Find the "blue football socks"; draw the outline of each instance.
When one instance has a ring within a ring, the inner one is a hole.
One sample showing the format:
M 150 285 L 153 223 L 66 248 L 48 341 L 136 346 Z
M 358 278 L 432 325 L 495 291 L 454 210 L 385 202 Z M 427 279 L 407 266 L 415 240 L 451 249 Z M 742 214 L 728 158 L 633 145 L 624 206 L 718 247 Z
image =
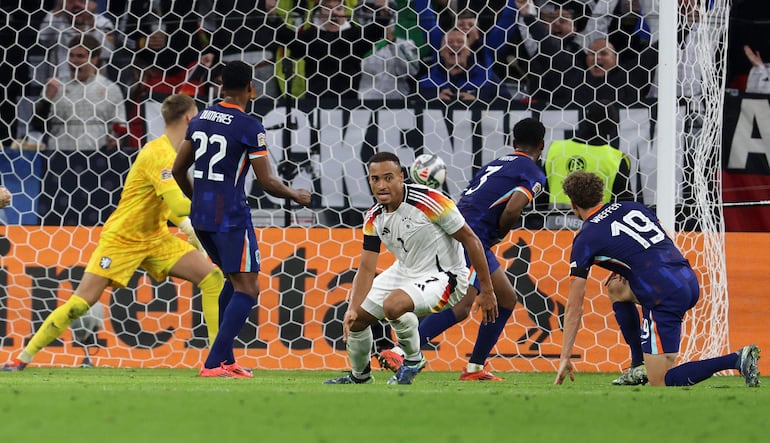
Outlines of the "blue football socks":
M 498 307 L 499 314 L 495 321 L 487 324 L 480 324 L 477 337 L 474 346 L 469 362 L 475 364 L 484 365 L 492 349 L 497 342 L 508 320 L 512 314 L 512 309 Z
M 230 364 L 234 363 L 233 352 L 233 348 L 234 340 L 240 332 L 256 302 L 252 297 L 244 293 L 235 291 L 224 312 L 220 312 L 221 323 L 219 332 L 204 365 L 207 368 L 214 368 L 219 366 L 223 362 Z
M 420 339 L 420 349 L 431 340 L 458 322 L 452 309 L 445 309 L 445 310 L 425 316 L 418 327 Z
M 690 386 L 700 382 L 709 378 L 714 374 L 720 371 L 730 369 L 735 369 L 737 365 L 738 355 L 736 352 L 719 357 L 685 363 L 675 367 L 666 372 L 665 377 L 665 382 L 666 386 Z
M 634 367 L 644 364 L 644 359 L 640 336 L 640 318 L 638 310 L 635 304 L 630 302 L 615 302 L 612 306 L 614 313 L 622 335 L 627 344 L 629 345 L 631 353 L 631 366 Z

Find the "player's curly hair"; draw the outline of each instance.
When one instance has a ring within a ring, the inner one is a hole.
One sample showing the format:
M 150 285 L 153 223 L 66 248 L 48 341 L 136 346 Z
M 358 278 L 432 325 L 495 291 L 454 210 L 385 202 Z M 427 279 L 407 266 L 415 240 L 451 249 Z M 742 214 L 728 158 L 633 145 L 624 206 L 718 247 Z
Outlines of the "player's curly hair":
M 601 203 L 603 196 L 603 192 L 604 184 L 601 178 L 592 173 L 581 171 L 577 171 L 570 174 L 563 182 L 563 189 L 574 205 L 584 209 L 590 209 Z

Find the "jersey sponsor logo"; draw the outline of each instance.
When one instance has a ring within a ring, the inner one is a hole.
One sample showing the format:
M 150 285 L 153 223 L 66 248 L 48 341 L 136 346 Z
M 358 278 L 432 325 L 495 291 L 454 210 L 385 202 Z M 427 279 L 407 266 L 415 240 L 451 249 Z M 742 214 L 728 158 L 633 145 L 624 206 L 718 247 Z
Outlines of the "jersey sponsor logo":
M 161 171 L 161 180 L 168 180 L 173 178 L 172 171 L 169 169 L 164 169 L 162 170 Z
M 257 138 L 258 146 L 261 147 L 266 146 L 266 134 L 264 133 L 260 133 Z
M 104 256 L 100 258 L 99 265 L 102 269 L 106 269 L 105 270 L 110 268 L 112 262 L 111 258 Z

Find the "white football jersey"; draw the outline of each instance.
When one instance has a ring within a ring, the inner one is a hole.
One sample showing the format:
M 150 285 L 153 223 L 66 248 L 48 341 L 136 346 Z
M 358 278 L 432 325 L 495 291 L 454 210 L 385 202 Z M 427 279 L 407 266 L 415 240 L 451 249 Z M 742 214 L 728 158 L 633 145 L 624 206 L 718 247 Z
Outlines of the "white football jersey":
M 374 205 L 366 214 L 363 233 L 367 236 L 377 236 L 390 252 L 394 254 L 397 260 L 394 264 L 404 276 L 415 277 L 434 273 L 438 270 L 450 271 L 458 275 L 466 275 L 467 269 L 462 244 L 450 236 L 456 232 L 465 224 L 464 218 L 452 200 L 439 191 L 421 185 L 407 184 L 405 188 L 405 199 L 395 212 L 388 213 L 381 204 Z

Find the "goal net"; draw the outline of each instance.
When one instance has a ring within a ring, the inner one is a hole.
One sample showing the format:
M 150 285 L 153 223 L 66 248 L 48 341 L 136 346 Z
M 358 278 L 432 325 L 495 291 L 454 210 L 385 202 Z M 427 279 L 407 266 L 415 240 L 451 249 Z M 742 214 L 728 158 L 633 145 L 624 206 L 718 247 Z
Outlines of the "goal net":
M 202 107 L 218 100 L 217 67 L 220 61 L 241 59 L 253 64 L 259 97 L 248 111 L 264 121 L 271 161 L 284 182 L 312 190 L 317 197 L 309 209 L 266 195 L 251 179 L 246 185 L 262 256 L 261 297 L 236 343 L 239 363 L 259 369 L 342 369 L 347 367 L 341 322 L 361 250 L 363 213 L 372 203 L 364 165 L 375 151 L 394 151 L 406 167 L 421 153 L 439 154 L 449 168 L 445 191 L 456 199 L 482 164 L 511 151 L 511 128 L 521 118 L 535 116 L 547 126 L 546 145 L 576 136 L 593 102 L 615 109 L 607 142 L 628 158 L 627 195 L 656 208 L 659 195 L 675 195 L 675 238 L 702 280 L 701 300 L 685 319 L 681 360 L 719 355 L 728 349 L 728 306 L 720 184 L 720 154 L 728 0 L 693 0 L 678 13 L 678 43 L 658 40 L 658 1 L 587 0 L 589 8 L 544 1 L 529 2 L 526 11 L 517 9 L 517 1 L 462 2 L 469 10 L 435 9 L 428 0 L 294 2 L 289 0 L 237 1 L 155 2 L 149 11 L 130 1 L 126 10 L 91 2 L 63 2 L 23 3 L 3 14 L 2 106 L 0 180 L 13 194 L 13 203 L 0 213 L 0 361 L 14 357 L 53 309 L 67 299 L 77 287 L 105 221 L 117 204 L 126 174 L 141 145 L 164 131 L 158 105 L 171 93 L 192 94 Z M 130 367 L 199 367 L 208 345 L 198 288 L 181 280 L 156 281 L 139 269 L 126 289 L 108 289 L 87 318 L 37 355 L 34 363 L 45 366 L 95 365 Z M 520 301 L 489 362 L 495 371 L 553 371 L 558 360 L 563 314 L 567 296 L 570 246 L 579 223 L 550 193 L 528 208 L 522 224 L 495 249 Z M 597 268 L 589 280 L 584 327 L 577 340 L 575 360 L 580 370 L 616 372 L 629 364 L 629 352 L 620 335 L 602 281 L 608 275 Z M 678 52 L 676 147 L 657 147 L 657 51 L 663 44 L 674 44 Z M 457 370 L 464 366 L 475 341 L 478 321 L 473 317 L 447 331 L 425 348 L 431 370 Z M 99 64 L 99 89 L 77 76 L 70 42 L 84 32 L 97 40 L 89 60 Z M 676 149 L 676 179 L 658 187 L 658 151 Z M 392 346 L 391 331 L 385 325 L 375 328 L 376 348 Z M 383 252 L 378 266 L 384 270 L 394 258 Z M 569 161 L 573 170 L 587 160 L 578 156 Z M 462 75 L 448 74 L 451 57 Z

